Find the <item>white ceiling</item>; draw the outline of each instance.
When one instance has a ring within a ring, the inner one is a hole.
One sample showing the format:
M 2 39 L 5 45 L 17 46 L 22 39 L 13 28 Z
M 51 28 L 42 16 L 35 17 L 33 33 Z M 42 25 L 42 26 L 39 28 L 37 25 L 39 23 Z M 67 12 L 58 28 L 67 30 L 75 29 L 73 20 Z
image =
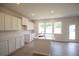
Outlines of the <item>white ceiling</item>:
M 38 19 L 42 19 L 55 18 L 69 16 L 78 16 L 79 14 L 79 4 L 75 3 L 77 4 L 69 3 L 70 4 L 66 3 L 22 3 L 18 5 L 14 3 L 15 4 L 10 3 L 10 4 L 5 3 L 7 4 L 1 4 L 4 6 L 8 8 L 21 14 L 25 16 L 30 18 L 31 19 L 36 19 L 34 20 Z M 50 13 L 51 10 L 55 11 L 53 12 L 55 13 Z M 32 16 L 33 13 L 34 16 Z

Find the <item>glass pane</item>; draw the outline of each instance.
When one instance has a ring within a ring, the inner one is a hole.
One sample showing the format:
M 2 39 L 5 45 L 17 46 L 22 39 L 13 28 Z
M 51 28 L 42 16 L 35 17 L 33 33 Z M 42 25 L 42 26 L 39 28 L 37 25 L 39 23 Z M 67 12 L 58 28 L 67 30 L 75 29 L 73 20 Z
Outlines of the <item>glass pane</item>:
M 53 36 L 52 31 L 52 24 L 53 23 L 50 22 L 46 23 L 46 27 L 45 38 L 48 39 L 52 39 Z
M 46 23 L 46 33 L 52 33 L 52 23 Z
M 50 22 L 46 22 L 42 23 L 39 23 L 39 34 L 43 36 L 44 39 L 52 39 L 54 37 L 52 31 L 53 31 L 52 28 L 52 23 Z
M 61 22 L 58 22 L 54 23 L 54 33 L 57 34 L 61 34 L 61 30 L 62 26 Z
M 38 27 L 39 31 L 38 33 L 44 33 L 45 24 L 43 23 L 39 23 L 39 27 L 38 25 L 39 29 Z
M 70 25 L 69 28 L 69 39 L 75 39 L 75 25 Z

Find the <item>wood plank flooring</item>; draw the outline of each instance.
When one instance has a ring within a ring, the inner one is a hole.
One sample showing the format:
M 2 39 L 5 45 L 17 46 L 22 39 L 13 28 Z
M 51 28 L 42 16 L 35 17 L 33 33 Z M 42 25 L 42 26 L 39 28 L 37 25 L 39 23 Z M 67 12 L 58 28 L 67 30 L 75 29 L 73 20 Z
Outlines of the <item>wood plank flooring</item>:
M 63 42 L 51 42 L 50 49 L 50 56 L 79 56 L 79 43 L 71 43 L 67 42 L 69 43 L 65 42 L 67 43 Z M 33 50 L 30 44 L 25 44 L 24 48 L 18 50 L 11 54 L 11 56 L 39 56 L 39 55 L 35 54 L 35 55 L 32 53 Z M 43 55 L 40 55 L 40 57 L 41 56 Z
M 63 42 L 65 43 L 61 42 L 52 42 L 51 45 L 51 53 L 52 51 L 51 55 L 54 56 L 79 56 L 79 43 L 69 43 L 65 42 L 67 43 Z

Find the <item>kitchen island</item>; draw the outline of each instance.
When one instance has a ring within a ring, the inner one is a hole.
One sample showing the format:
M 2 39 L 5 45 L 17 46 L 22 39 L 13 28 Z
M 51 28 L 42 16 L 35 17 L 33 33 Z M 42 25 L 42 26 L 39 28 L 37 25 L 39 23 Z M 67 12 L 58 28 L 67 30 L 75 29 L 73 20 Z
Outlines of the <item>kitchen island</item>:
M 47 56 L 50 55 L 50 40 L 46 40 L 41 38 L 37 39 L 39 38 L 34 38 L 33 42 L 32 40 L 33 50 L 33 54 L 43 55 Z

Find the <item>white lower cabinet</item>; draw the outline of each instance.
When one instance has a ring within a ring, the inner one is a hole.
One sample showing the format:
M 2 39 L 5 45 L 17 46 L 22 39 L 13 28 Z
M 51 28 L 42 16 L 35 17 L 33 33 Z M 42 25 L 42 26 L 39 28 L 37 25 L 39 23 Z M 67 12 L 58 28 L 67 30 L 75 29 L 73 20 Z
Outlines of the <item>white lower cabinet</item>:
M 9 54 L 15 51 L 16 50 L 15 45 L 15 39 L 12 39 L 8 41 L 9 45 Z
M 20 46 L 21 48 L 24 47 L 24 36 L 21 36 L 19 37 L 20 41 Z
M 24 47 L 24 37 L 22 36 L 20 36 L 16 38 L 16 49 L 18 49 Z
M 0 56 L 3 56 L 8 55 L 8 41 L 1 41 L 0 44 Z
M 20 48 L 20 40 L 17 36 L 16 38 L 16 43 L 15 41 L 16 45 L 16 50 Z
M 20 48 L 24 47 L 24 36 L 20 36 L 13 38 L 9 38 L 9 40 L 1 41 L 0 42 L 0 56 L 10 55 L 10 54 Z

